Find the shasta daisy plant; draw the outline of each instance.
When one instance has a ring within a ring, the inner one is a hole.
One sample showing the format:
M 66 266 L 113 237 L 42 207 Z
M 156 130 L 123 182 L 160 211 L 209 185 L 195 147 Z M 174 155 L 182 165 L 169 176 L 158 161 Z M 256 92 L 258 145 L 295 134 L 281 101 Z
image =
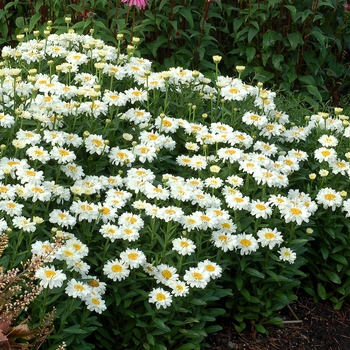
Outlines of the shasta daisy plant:
M 276 107 L 276 93 L 264 89 L 262 85 L 248 85 L 239 78 L 218 75 L 219 57 L 213 57 L 216 68 L 215 80 L 211 81 L 200 72 L 173 67 L 166 72 L 154 72 L 150 61 L 139 56 L 130 44 L 125 52 L 89 35 L 79 35 L 70 30 L 62 34 L 46 33 L 44 37 L 23 41 L 15 48 L 3 47 L 0 74 L 0 134 L 2 139 L 0 166 L 0 208 L 3 224 L 10 229 L 8 254 L 14 258 L 1 261 L 7 267 L 16 267 L 23 256 L 44 256 L 50 248 L 53 233 L 61 238 L 63 244 L 36 274 L 38 284 L 46 289 L 32 310 L 57 308 L 59 325 L 51 343 L 59 338 L 69 346 L 77 346 L 96 330 L 96 337 L 113 347 L 114 337 L 125 347 L 133 336 L 134 347 L 144 343 L 148 349 L 158 340 L 164 346 L 201 343 L 207 334 L 202 330 L 206 321 L 213 321 L 224 310 L 204 311 L 215 300 L 227 297 L 237 315 L 238 329 L 244 329 L 246 312 L 250 312 L 258 322 L 260 314 L 271 315 L 294 298 L 293 289 L 300 284 L 301 267 L 305 262 L 303 255 L 314 234 L 306 235 L 306 227 L 314 227 L 319 214 L 326 210 L 343 217 L 349 216 L 349 201 L 342 191 L 349 174 L 349 164 L 345 152 L 350 135 L 349 126 L 340 119 L 339 112 L 325 116 L 313 115 L 300 128 L 292 123 L 288 115 Z M 71 328 L 78 316 L 83 321 L 76 326 L 80 335 L 73 339 Z M 127 4 L 144 8 L 147 2 L 135 1 Z M 264 282 L 274 287 L 263 289 Z M 252 302 L 258 305 L 250 310 Z M 312 181 L 309 173 L 316 174 Z

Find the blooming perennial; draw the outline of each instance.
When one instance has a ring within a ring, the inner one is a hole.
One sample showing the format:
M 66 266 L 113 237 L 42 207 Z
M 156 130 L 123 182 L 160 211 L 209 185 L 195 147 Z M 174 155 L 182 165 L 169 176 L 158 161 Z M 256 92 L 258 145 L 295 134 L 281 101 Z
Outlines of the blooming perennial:
M 50 34 L 43 40 L 36 39 L 24 41 L 16 48 L 3 48 L 4 65 L 0 69 L 0 135 L 4 143 L 0 150 L 0 232 L 11 228 L 13 236 L 30 242 L 29 252 L 42 257 L 53 249 L 47 232 L 55 232 L 62 240 L 62 244 L 36 273 L 40 286 L 51 289 L 61 287 L 69 297 L 82 299 L 89 311 L 101 313 L 107 308 L 103 295 L 121 284 L 127 290 L 131 278 L 135 280 L 147 277 L 146 291 L 150 302 L 158 309 L 170 307 L 175 298 L 186 298 L 195 289 L 203 289 L 220 278 L 224 271 L 223 262 L 234 256 L 240 259 L 271 250 L 280 255 L 277 264 L 294 263 L 298 256 L 289 244 L 288 234 L 273 226 L 273 222 L 283 222 L 287 228 L 311 222 L 319 210 L 340 210 L 350 217 L 350 202 L 336 184 L 327 180 L 333 176 L 348 180 L 350 173 L 348 159 L 342 152 L 342 140 L 350 137 L 350 129 L 329 116 L 325 120 L 318 115 L 311 116 L 305 126 L 299 127 L 291 123 L 287 115 L 276 110 L 273 92 L 243 83 L 241 79 L 219 76 L 213 84 L 200 73 L 177 67 L 161 73 L 152 72 L 152 62 L 107 45 L 101 40 L 88 35 L 78 35 L 72 31 L 64 34 Z M 307 194 L 301 192 L 293 177 L 309 162 L 315 162 L 311 173 L 303 176 L 303 181 L 310 181 L 310 188 L 318 181 L 317 189 Z M 302 151 L 303 143 L 315 129 L 318 134 L 316 149 L 311 152 Z M 41 63 L 29 58 L 33 48 L 42 61 L 54 61 L 51 71 L 41 71 Z M 144 11 L 148 4 L 146 0 L 121 0 Z M 185 108 L 172 111 L 169 94 L 176 105 L 185 100 Z M 236 108 L 238 103 L 252 102 L 249 108 Z M 17 66 L 36 69 L 29 75 Z M 216 57 L 214 62 L 218 64 L 222 58 Z M 14 79 L 14 70 L 21 79 Z

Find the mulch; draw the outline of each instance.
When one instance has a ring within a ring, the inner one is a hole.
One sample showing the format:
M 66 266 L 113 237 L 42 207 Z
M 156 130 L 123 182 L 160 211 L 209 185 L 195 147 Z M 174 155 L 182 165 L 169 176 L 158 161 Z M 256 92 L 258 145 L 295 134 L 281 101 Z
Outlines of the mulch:
M 268 330 L 269 335 L 257 333 L 252 329 L 246 329 L 240 333 L 236 332 L 233 326 L 229 320 L 223 318 L 219 322 L 224 329 L 220 332 L 210 335 L 207 340 L 211 350 L 289 350 L 293 349 L 302 350 L 350 350 L 350 300 L 345 301 L 341 310 L 334 310 L 334 305 L 328 301 L 322 301 L 316 302 L 308 295 L 299 296 L 298 300 L 293 302 L 286 308 L 282 310 L 280 315 L 283 319 L 284 327 L 270 326 L 264 327 Z

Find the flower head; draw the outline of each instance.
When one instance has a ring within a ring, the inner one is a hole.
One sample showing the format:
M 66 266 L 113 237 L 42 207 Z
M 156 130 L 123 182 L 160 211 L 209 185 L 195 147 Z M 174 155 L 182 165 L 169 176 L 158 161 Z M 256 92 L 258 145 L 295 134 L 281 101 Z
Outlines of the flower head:
M 172 297 L 170 293 L 166 291 L 162 288 L 156 288 L 152 290 L 149 295 L 149 302 L 151 303 L 155 303 L 157 309 L 160 309 L 161 307 L 165 308 L 171 305 L 172 301 Z
M 296 257 L 296 253 L 291 250 L 290 248 L 282 247 L 278 252 L 280 253 L 280 257 L 279 257 L 281 261 L 286 261 L 292 264 L 295 261 Z
M 47 289 L 47 287 L 50 289 L 57 287 L 61 287 L 66 277 L 62 270 L 56 270 L 54 266 L 46 266 L 48 267 L 43 267 L 37 270 L 37 271 L 34 276 L 41 280 L 40 281 L 40 285 Z

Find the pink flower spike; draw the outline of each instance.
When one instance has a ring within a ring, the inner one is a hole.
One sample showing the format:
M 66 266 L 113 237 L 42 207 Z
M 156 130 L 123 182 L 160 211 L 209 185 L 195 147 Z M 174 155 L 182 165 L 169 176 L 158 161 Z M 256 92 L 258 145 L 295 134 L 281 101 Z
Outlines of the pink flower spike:
M 122 0 L 123 3 L 127 3 L 128 6 L 130 6 L 134 5 L 140 8 L 141 9 L 145 9 L 148 4 L 147 0 Z

